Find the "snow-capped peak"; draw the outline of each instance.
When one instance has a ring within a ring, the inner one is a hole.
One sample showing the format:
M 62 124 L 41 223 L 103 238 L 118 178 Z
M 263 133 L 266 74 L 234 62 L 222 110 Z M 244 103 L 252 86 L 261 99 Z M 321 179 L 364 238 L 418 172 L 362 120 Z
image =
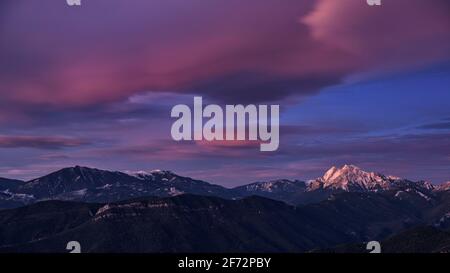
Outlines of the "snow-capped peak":
M 323 184 L 323 188 L 340 189 L 348 191 L 349 190 L 370 190 L 389 189 L 392 180 L 396 180 L 399 178 L 392 179 L 381 174 L 373 172 L 367 172 L 362 170 L 356 166 L 352 165 L 345 165 L 340 168 L 334 166 L 327 171 L 322 177 L 315 180 Z

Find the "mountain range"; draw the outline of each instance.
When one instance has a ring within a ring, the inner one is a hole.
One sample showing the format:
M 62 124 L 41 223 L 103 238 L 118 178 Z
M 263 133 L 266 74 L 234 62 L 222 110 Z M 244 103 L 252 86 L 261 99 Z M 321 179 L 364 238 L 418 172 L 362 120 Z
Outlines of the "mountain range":
M 57 200 L 91 202 L 112 202 L 146 196 L 166 197 L 184 194 L 192 194 L 210 196 L 215 196 L 227 199 L 237 199 L 249 196 L 256 195 L 285 202 L 294 205 L 309 204 L 327 199 L 330 195 L 340 192 L 372 192 L 398 190 L 399 196 L 404 191 L 414 191 L 426 198 L 431 198 L 430 194 L 435 191 L 449 189 L 444 185 L 437 188 L 428 182 L 422 181 L 415 182 L 372 172 L 366 172 L 353 165 L 346 165 L 340 168 L 332 167 L 321 177 L 311 181 L 289 180 L 285 179 L 265 182 L 258 182 L 230 189 L 203 181 L 181 176 L 169 171 L 158 170 L 147 172 L 142 171 L 134 173 L 102 170 L 80 166 L 65 168 L 42 177 L 25 182 L 16 180 L 0 179 L 0 208 L 12 208 L 47 200 Z
M 447 250 L 445 242 L 450 241 L 450 192 L 447 184 L 436 186 L 424 181 L 415 182 L 400 178 L 364 171 L 354 165 L 346 165 L 340 168 L 332 167 L 321 177 L 310 181 L 280 180 L 254 183 L 230 189 L 203 181 L 181 176 L 169 171 L 156 171 L 132 173 L 101 170 L 79 166 L 63 169 L 42 177 L 28 181 L 0 179 L 0 241 L 0 252 L 66 252 L 65 245 L 72 240 L 80 241 L 84 252 L 316 252 L 358 252 L 365 251 L 360 243 L 378 239 L 387 245 L 386 250 L 394 252 L 409 252 L 421 246 L 431 251 L 438 252 Z M 433 247 L 419 236 L 422 231 L 426 234 L 432 234 L 442 243 Z M 406 234 L 416 234 L 412 242 L 408 242 Z

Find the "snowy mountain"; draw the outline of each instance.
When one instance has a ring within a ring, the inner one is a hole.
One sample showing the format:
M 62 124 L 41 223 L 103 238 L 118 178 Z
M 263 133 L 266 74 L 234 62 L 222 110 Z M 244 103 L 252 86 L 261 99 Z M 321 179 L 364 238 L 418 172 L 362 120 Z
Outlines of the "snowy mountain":
M 345 165 L 340 169 L 333 167 L 327 171 L 321 179 L 319 179 L 323 184 L 323 188 L 341 189 L 347 191 L 365 191 L 382 190 L 386 190 L 390 189 L 393 179 L 387 177 L 381 174 L 376 173 L 372 172 L 368 172 L 364 171 L 357 167 L 352 165 Z
M 400 178 L 391 176 L 387 176 L 379 173 L 365 171 L 353 165 L 345 165 L 340 168 L 333 167 L 326 171 L 322 177 L 307 182 L 286 180 L 279 180 L 267 182 L 259 182 L 246 185 L 233 189 L 237 197 L 243 197 L 253 195 L 258 195 L 273 199 L 282 201 L 296 205 L 313 203 L 328 199 L 334 194 L 344 192 L 383 192 L 388 191 L 399 192 L 398 195 L 407 196 L 415 195 L 427 199 L 432 199 L 432 192 L 434 187 L 431 183 L 424 181 L 415 182 Z
M 105 192 L 113 188 L 129 188 L 134 191 L 139 192 L 143 187 L 141 181 L 136 178 L 120 172 L 114 172 L 78 166 L 65 168 L 36 179 L 27 182 L 22 186 L 17 191 L 34 195 L 38 199 L 55 199 L 72 200 L 71 196 L 76 197 L 82 197 L 89 193 L 94 193 L 100 191 Z
M 412 187 L 427 190 L 433 190 L 434 186 L 430 183 L 425 181 L 414 182 L 401 178 L 390 176 L 386 176 L 382 174 L 374 172 L 367 172 L 353 165 L 345 165 L 340 168 L 332 167 L 321 177 L 310 182 L 310 190 L 325 189 L 340 190 L 354 192 L 360 192 L 383 191 L 392 190 L 405 187 Z
M 0 191 L 0 208 L 15 207 L 28 204 L 32 202 L 48 200 L 58 200 L 92 202 L 110 202 L 145 196 L 155 196 L 162 197 L 173 196 L 185 193 L 189 193 L 203 195 L 213 195 L 225 197 L 229 197 L 227 189 L 217 185 L 213 185 L 206 182 L 177 175 L 169 171 L 155 171 L 147 172 L 127 173 L 116 171 L 110 171 L 78 166 L 65 168 L 36 179 L 22 183 L 13 189 Z

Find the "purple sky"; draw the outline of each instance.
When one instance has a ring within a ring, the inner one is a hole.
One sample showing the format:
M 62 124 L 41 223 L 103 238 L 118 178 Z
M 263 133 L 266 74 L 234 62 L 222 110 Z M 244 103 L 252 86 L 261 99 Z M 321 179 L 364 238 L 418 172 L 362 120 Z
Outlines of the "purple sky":
M 417 180 L 424 179 L 438 183 L 450 180 L 450 5 L 448 0 L 384 0 L 382 7 L 370 7 L 361 0 L 336 1 L 332 0 L 213 0 L 84 0 L 82 7 L 68 7 L 63 0 L 3 0 L 0 4 L 0 177 L 31 179 L 62 167 L 81 165 L 117 170 L 169 169 L 182 174 L 229 186 L 276 178 L 310 179 L 320 175 L 332 165 L 354 164 L 366 169 Z M 281 104 L 281 143 L 278 152 L 261 153 L 256 143 L 237 143 L 173 142 L 170 135 L 170 108 L 179 103 L 192 104 L 194 95 L 202 95 L 206 103 Z

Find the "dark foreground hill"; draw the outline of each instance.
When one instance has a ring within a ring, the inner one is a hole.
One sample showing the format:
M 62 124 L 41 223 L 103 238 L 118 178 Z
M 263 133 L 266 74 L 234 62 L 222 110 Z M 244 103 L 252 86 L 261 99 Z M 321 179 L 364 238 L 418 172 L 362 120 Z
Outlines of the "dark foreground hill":
M 316 204 L 299 207 L 291 206 L 281 202 L 255 196 L 233 201 L 214 197 L 183 195 L 166 198 L 145 198 L 105 204 L 47 201 L 15 209 L 0 211 L 0 252 L 66 252 L 66 244 L 70 241 L 79 241 L 83 252 L 274 252 L 301 252 L 372 240 L 382 240 L 402 231 L 416 226 L 446 222 L 445 213 L 448 209 L 445 204 L 437 204 L 419 196 L 396 198 L 395 192 L 382 194 L 376 193 L 343 193 L 334 195 L 328 200 Z
M 420 226 L 399 233 L 380 242 L 381 250 L 382 253 L 450 253 L 450 231 L 431 226 Z M 366 243 L 361 243 L 357 244 L 341 245 L 330 249 L 316 250 L 314 252 L 331 253 L 366 253 L 368 252 Z

